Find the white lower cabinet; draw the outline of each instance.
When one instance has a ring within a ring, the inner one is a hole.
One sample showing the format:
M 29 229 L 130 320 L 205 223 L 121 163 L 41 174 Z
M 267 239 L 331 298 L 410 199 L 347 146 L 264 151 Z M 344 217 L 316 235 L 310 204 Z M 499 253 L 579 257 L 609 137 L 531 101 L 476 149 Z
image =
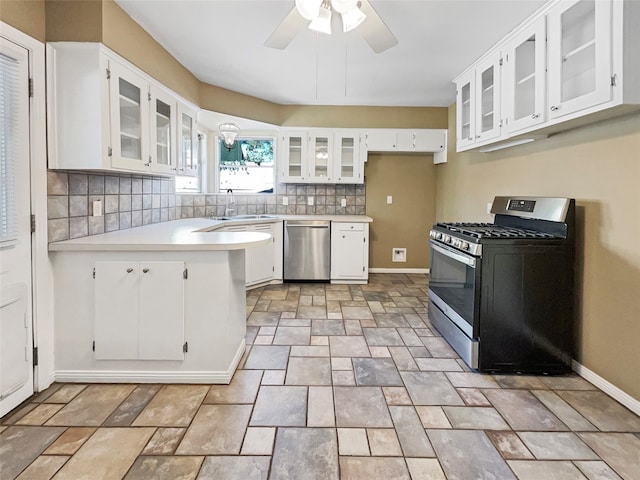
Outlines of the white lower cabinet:
M 248 286 L 269 281 L 273 279 L 274 272 L 275 268 L 274 263 L 274 247 L 273 224 L 264 224 L 260 225 L 247 225 L 247 231 L 254 232 L 268 233 L 272 235 L 272 242 L 264 245 L 246 250 L 246 283 Z
M 184 360 L 184 280 L 185 264 L 181 262 L 96 261 L 95 266 L 95 301 L 94 305 L 95 325 L 95 359 L 100 360 Z
M 347 283 L 366 283 L 368 279 L 369 247 L 369 227 L 368 223 L 345 222 L 332 222 L 331 235 L 331 282 L 336 283 L 344 282 Z
M 272 239 L 271 243 L 248 249 L 245 252 L 246 287 L 262 284 L 274 280 L 282 280 L 283 240 L 283 222 L 273 222 L 275 223 L 235 225 L 229 225 L 224 227 L 219 231 L 238 232 L 256 232 L 267 233 L 271 235 Z

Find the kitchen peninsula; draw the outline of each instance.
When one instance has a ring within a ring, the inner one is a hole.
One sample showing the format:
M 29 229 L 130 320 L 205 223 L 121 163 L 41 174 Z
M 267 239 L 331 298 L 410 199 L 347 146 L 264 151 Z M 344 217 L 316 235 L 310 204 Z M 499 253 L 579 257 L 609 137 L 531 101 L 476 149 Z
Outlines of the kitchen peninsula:
M 49 247 L 53 271 L 53 285 L 55 293 L 55 381 L 71 382 L 228 383 L 244 352 L 246 327 L 245 250 L 271 242 L 271 236 L 265 233 L 243 232 L 201 231 L 219 222 L 206 219 L 183 219 L 98 235 L 51 243 Z

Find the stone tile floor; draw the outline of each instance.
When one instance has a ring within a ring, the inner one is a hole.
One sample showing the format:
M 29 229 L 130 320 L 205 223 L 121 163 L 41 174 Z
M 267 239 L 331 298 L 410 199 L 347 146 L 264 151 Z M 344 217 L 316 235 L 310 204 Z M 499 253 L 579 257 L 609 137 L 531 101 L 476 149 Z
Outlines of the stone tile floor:
M 425 305 L 428 278 L 423 275 L 372 275 L 369 285 L 284 284 L 248 291 L 247 351 L 230 385 L 97 385 L 55 384 L 0 421 L 0 475 L 1 479 L 214 479 L 218 480 L 407 479 L 544 479 L 640 479 L 640 418 L 579 377 L 498 376 L 472 373 L 430 325 Z

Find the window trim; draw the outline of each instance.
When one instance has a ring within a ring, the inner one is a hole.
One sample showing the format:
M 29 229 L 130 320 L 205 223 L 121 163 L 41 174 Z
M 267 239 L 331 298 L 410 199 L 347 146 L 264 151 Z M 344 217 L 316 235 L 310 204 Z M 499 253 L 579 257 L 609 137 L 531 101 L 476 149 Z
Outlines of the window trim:
M 237 191 L 239 195 L 276 195 L 277 169 L 278 147 L 278 137 L 277 132 L 259 133 L 252 133 L 242 134 L 242 131 L 236 140 L 272 140 L 273 144 L 273 153 L 272 192 L 269 193 Z M 221 139 L 217 135 L 214 140 L 215 147 L 214 156 L 214 173 L 213 178 L 215 188 L 211 189 L 217 194 L 224 193 L 226 192 L 220 190 L 220 149 Z

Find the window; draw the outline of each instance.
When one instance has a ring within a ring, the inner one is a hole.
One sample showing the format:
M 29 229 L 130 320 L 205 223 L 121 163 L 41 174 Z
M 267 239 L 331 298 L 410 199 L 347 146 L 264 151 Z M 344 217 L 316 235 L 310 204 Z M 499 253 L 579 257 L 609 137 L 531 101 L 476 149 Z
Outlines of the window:
M 17 210 L 14 185 L 15 177 L 14 173 L 15 167 L 14 162 L 20 160 L 20 145 L 24 143 L 25 139 L 20 130 L 21 122 L 26 122 L 27 116 L 25 108 L 26 102 L 24 88 L 27 76 L 23 71 L 26 67 L 26 62 L 12 58 L 0 52 L 0 246 L 10 245 L 16 242 L 18 235 L 16 220 Z
M 263 138 L 238 138 L 231 149 L 226 148 L 223 142 L 218 141 L 218 191 L 223 192 L 231 188 L 234 192 L 247 193 L 273 193 L 274 177 L 275 138 L 271 137 Z

